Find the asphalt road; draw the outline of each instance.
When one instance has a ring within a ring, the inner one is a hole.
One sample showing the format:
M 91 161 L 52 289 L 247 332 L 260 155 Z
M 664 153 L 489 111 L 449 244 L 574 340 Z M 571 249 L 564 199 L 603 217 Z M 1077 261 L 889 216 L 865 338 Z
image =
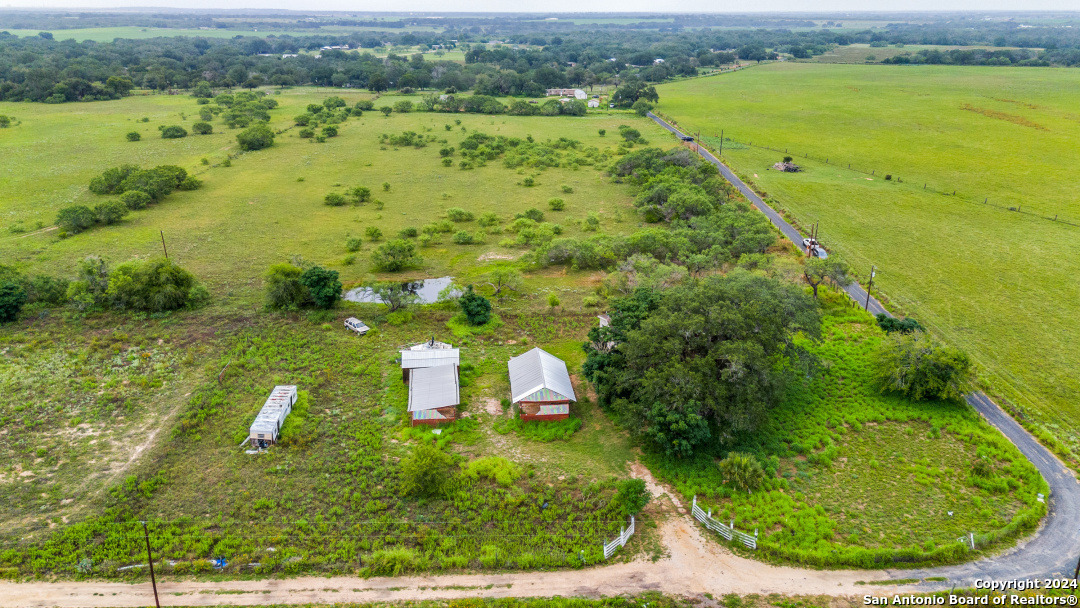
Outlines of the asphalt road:
M 1006 436 L 1038 469 L 1051 488 L 1048 514 L 1036 534 L 1016 547 L 1001 554 L 963 565 L 919 570 L 891 570 L 886 573 L 895 578 L 948 577 L 950 585 L 973 586 L 976 579 L 1000 580 L 1052 576 L 1072 576 L 1080 558 L 1080 485 L 1072 472 L 1018 423 L 982 392 L 966 396 L 967 402 L 991 424 Z M 718 168 L 721 174 L 776 225 L 784 236 L 801 249 L 803 236 L 770 207 L 725 165 L 707 150 L 698 147 L 699 154 Z M 867 304 L 867 291 L 853 281 L 845 290 L 858 304 Z M 684 133 L 650 112 L 648 116 L 677 137 L 684 137 Z M 882 313 L 892 316 L 875 298 L 869 297 L 867 310 L 875 314 Z M 922 583 L 923 587 L 940 588 L 940 584 Z

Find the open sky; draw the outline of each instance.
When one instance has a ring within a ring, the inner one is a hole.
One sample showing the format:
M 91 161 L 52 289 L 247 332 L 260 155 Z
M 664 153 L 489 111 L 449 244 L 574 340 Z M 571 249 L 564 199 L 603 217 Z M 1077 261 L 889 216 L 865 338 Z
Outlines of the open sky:
M 953 0 L 945 6 L 938 0 L 760 0 L 751 4 L 740 0 L 594 0 L 583 3 L 579 0 L 395 0 L 389 3 L 384 0 L 312 0 L 302 3 L 289 0 L 0 0 L 0 7 L 51 8 L 112 8 L 167 7 L 190 9 L 215 8 L 257 8 L 313 10 L 469 12 L 691 12 L 695 13 L 718 12 L 878 11 L 1003 10 L 1013 11 L 1062 10 L 1079 10 L 1078 0 Z

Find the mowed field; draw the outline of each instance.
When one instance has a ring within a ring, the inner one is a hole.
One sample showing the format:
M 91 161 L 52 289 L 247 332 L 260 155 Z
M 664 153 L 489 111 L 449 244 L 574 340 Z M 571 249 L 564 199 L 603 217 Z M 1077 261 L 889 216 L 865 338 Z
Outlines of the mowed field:
M 1080 358 L 1080 292 L 1076 280 L 1080 266 L 1072 246 L 1080 236 L 1079 227 L 981 204 L 987 197 L 992 203 L 1080 223 L 1080 190 L 1070 163 L 1080 132 L 1080 71 L 1045 69 L 814 65 L 785 63 L 766 65 L 714 78 L 690 80 L 659 87 L 661 112 L 715 144 L 720 133 L 739 142 L 790 150 L 806 171 L 793 175 L 768 170 L 784 153 L 729 143 L 724 146 L 723 157 L 804 226 L 819 221 L 822 243 L 851 262 L 863 281 L 873 263 L 879 271 L 874 283 L 900 311 L 911 315 L 975 357 L 992 391 L 1035 416 L 1054 436 L 1076 450 L 1080 407 L 1075 405 L 1080 386 L 1075 367 Z M 874 175 L 846 170 L 849 163 Z M 885 173 L 902 180 L 884 181 Z
M 0 178 L 0 258 L 30 271 L 69 275 L 79 260 L 90 254 L 104 255 L 111 263 L 160 255 L 162 230 L 171 256 L 206 282 L 220 303 L 234 297 L 247 304 L 260 303 L 262 274 L 269 265 L 297 256 L 340 271 L 346 284 L 368 278 L 370 251 L 379 244 L 363 236 L 369 226 L 380 228 L 386 241 L 406 227 L 419 227 L 444 218 L 446 208 L 461 207 L 477 215 L 495 212 L 507 227 L 514 214 L 535 206 L 545 212 L 545 219 L 563 225 L 565 237 L 583 234 L 577 222 L 596 212 L 603 232 L 618 234 L 636 229 L 629 186 L 616 184 L 595 168 L 506 169 L 499 160 L 471 170 L 442 166 L 439 149 L 445 146 L 460 148 L 460 142 L 471 132 L 544 140 L 568 137 L 602 150 L 617 147 L 619 124 L 632 124 L 657 143 L 667 142 L 659 127 L 630 113 L 603 113 L 581 117 L 525 117 L 413 113 L 388 116 L 372 111 L 339 125 L 341 134 L 320 145 L 299 137 L 291 119 L 330 94 L 309 90 L 274 95 L 281 107 L 272 111 L 272 127 L 285 130 L 272 148 L 240 155 L 222 167 L 228 155 L 238 153 L 235 132 L 214 121 L 215 134 L 166 141 L 158 136 L 157 125 L 190 125 L 198 119 L 196 100 L 186 96 L 150 96 L 84 104 L 0 104 L 0 113 L 16 117 L 12 127 L 0 131 L 0 153 L 12 162 Z M 59 209 L 76 203 L 91 206 L 108 199 L 88 192 L 87 184 L 94 175 L 125 162 L 145 166 L 177 163 L 205 182 L 198 191 L 173 193 L 160 204 L 132 213 L 122 223 L 59 239 L 56 230 L 34 232 L 37 225 L 51 226 Z M 438 245 L 421 249 L 426 265 L 405 275 L 416 278 L 454 274 L 479 265 L 478 259 L 514 259 L 525 250 L 497 245 L 510 235 L 487 235 L 485 244 L 455 245 L 447 233 Z M 325 194 L 367 185 L 382 205 L 331 207 L 322 204 Z M 387 146 L 379 142 L 382 134 L 400 134 L 407 130 L 447 140 L 420 148 Z M 365 241 L 353 265 L 344 265 L 346 235 L 359 236 Z M 547 201 L 555 196 L 566 200 L 565 211 L 550 212 Z M 142 132 L 142 142 L 127 142 L 124 135 L 133 129 Z M 481 229 L 473 221 L 459 225 L 471 233 Z M 383 97 L 375 105 L 392 104 L 399 98 Z M 350 105 L 367 95 L 345 95 Z M 533 187 L 521 185 L 529 175 L 536 179 Z M 13 225 L 29 232 L 12 234 Z

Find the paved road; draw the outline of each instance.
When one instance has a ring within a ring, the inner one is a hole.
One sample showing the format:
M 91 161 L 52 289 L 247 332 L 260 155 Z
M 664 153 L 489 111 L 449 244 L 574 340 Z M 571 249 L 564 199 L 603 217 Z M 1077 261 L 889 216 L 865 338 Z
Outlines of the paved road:
M 1072 575 L 1080 557 L 1080 487 L 1074 474 L 1020 425 L 981 391 L 966 397 L 967 402 L 1004 435 L 1037 467 L 1050 486 L 1049 512 L 1040 529 L 1032 538 L 1001 555 L 958 566 L 912 571 L 889 571 L 895 578 L 945 576 L 958 586 L 972 585 L 975 578 L 1011 579 L 1035 576 Z M 725 165 L 707 150 L 698 147 L 699 154 L 718 168 L 723 176 L 772 221 L 775 226 L 796 246 L 802 248 L 802 235 L 770 207 Z M 867 303 L 867 293 L 863 287 L 854 282 L 844 289 L 859 304 Z M 649 113 L 649 117 L 678 138 L 686 135 L 656 115 Z M 876 299 L 870 297 L 868 311 L 893 316 Z

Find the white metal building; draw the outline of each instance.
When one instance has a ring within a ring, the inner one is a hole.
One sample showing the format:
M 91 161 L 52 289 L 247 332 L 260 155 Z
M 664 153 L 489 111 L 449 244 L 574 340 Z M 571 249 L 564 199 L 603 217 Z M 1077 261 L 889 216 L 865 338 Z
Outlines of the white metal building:
M 297 387 L 293 385 L 280 385 L 275 387 L 261 409 L 255 420 L 249 428 L 249 441 L 253 447 L 262 447 L 276 443 L 279 437 L 281 428 L 297 398 Z
M 406 383 L 410 382 L 410 370 L 448 365 L 454 367 L 455 373 L 460 363 L 460 350 L 445 343 L 430 341 L 409 348 L 401 351 L 401 363 L 403 379 Z
M 457 365 L 436 365 L 438 366 L 422 367 L 409 370 L 409 381 L 408 410 L 411 415 L 413 426 L 420 424 L 436 424 L 454 421 L 457 416 L 457 407 L 460 402 L 460 391 Z
M 535 348 L 517 357 L 511 358 L 508 363 L 512 402 L 518 406 L 522 420 L 560 420 L 569 417 L 569 401 L 576 401 L 576 395 L 566 365 L 562 360 L 539 348 Z

